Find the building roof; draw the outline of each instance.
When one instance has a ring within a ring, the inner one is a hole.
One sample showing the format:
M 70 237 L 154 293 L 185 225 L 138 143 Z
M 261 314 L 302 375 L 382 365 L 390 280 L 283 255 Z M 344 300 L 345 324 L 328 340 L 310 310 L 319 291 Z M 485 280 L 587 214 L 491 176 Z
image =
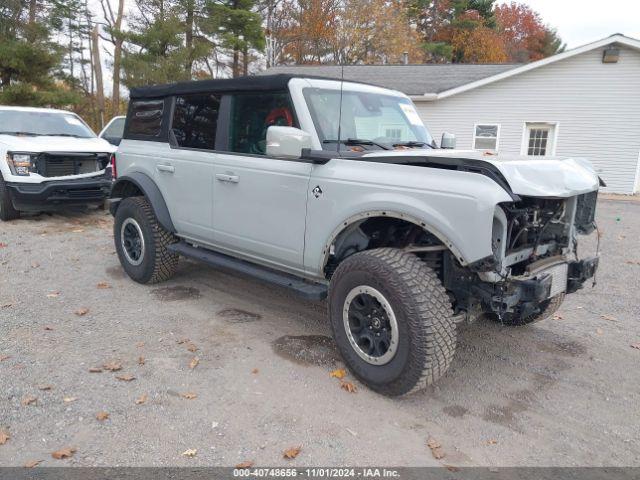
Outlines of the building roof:
M 344 80 L 364 82 L 400 91 L 412 97 L 413 101 L 433 101 L 451 96 L 507 78 L 602 47 L 614 44 L 640 50 L 640 41 L 617 33 L 603 39 L 527 64 L 433 64 L 411 65 L 354 65 L 344 66 Z M 341 77 L 341 66 L 316 65 L 312 66 L 278 66 L 269 69 L 262 74 L 283 73 L 337 78 Z
M 344 66 L 344 80 L 367 83 L 400 91 L 408 95 L 423 95 L 427 93 L 435 94 L 516 68 L 520 64 L 423 64 L 419 65 L 352 65 Z M 333 65 L 302 65 L 298 66 L 277 66 L 269 69 L 259 75 L 282 74 L 294 74 L 300 76 L 329 77 L 334 79 L 341 78 L 342 67 Z

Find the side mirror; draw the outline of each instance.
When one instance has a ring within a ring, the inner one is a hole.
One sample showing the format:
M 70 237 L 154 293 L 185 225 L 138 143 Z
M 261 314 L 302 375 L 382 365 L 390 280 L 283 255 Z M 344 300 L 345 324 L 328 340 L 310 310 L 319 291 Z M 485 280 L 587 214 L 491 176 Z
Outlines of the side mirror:
M 445 149 L 455 149 L 456 147 L 456 138 L 454 134 L 445 132 L 442 136 L 441 141 L 440 148 Z
M 299 158 L 302 153 L 302 149 L 309 149 L 313 147 L 312 138 L 310 134 L 297 128 L 284 126 L 272 126 L 267 129 L 266 148 L 266 153 L 268 156 L 281 157 L 286 157 Z

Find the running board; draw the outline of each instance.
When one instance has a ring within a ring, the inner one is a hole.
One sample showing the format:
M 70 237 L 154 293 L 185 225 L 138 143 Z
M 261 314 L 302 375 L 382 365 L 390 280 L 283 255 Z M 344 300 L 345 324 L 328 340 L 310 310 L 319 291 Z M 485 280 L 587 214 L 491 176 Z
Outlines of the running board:
M 327 294 L 327 286 L 321 284 L 308 282 L 301 278 L 264 267 L 223 254 L 206 249 L 193 246 L 183 241 L 169 245 L 168 250 L 180 255 L 203 262 L 221 269 L 238 273 L 252 277 L 265 282 L 292 290 L 303 298 L 310 300 L 322 300 L 326 298 Z

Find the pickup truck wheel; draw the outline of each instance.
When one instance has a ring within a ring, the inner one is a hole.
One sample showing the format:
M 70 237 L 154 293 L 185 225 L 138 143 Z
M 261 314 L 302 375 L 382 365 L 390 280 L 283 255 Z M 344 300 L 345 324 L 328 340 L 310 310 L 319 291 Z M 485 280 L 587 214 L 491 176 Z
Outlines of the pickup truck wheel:
M 115 245 L 121 264 L 126 272 L 134 281 L 145 284 L 157 283 L 172 278 L 178 263 L 178 255 L 171 252 L 167 249 L 168 245 L 177 242 L 177 238 L 167 231 L 159 224 L 155 215 L 147 200 L 143 197 L 131 197 L 123 199 L 117 210 L 114 223 L 114 235 Z
M 507 326 L 523 326 L 535 323 L 550 317 L 559 309 L 563 302 L 565 297 L 565 293 L 561 293 L 543 302 L 540 307 L 542 309 L 538 313 L 524 317 L 517 315 L 504 315 L 501 321 L 495 316 L 495 320 Z
M 10 196 L 9 191 L 4 180 L 0 174 L 0 220 L 5 221 L 16 219 L 20 217 L 20 212 L 14 208 Z
M 422 389 L 442 376 L 449 366 L 456 348 L 456 331 L 449 297 L 435 273 L 415 255 L 390 248 L 382 248 L 354 254 L 340 264 L 332 277 L 329 292 L 329 315 L 334 337 L 345 363 L 358 379 L 377 392 L 392 396 L 404 395 Z

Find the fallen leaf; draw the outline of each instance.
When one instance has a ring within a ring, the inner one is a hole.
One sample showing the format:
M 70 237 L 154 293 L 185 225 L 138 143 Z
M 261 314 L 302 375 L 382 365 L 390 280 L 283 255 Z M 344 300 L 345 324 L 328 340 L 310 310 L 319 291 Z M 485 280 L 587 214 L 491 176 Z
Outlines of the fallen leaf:
M 25 468 L 33 468 L 35 467 L 43 461 L 41 460 L 33 460 L 26 462 L 24 465 Z
M 254 462 L 252 461 L 243 461 L 235 466 L 236 469 L 242 469 L 251 468 L 254 464 Z
M 185 392 L 187 393 L 182 393 L 181 396 L 186 399 L 190 399 L 189 400 L 197 398 L 197 394 L 192 392 Z
M 144 404 L 147 400 L 147 398 L 148 398 L 146 394 L 144 394 L 142 395 L 136 399 L 135 400 L 135 404 L 138 405 Z
M 255 368 L 250 372 L 253 374 L 257 374 L 259 373 L 259 369 Z
M 143 356 L 139 356 L 138 360 L 138 364 L 141 365 L 145 365 L 145 358 Z
M 129 374 L 121 374 L 123 375 L 118 375 L 115 377 L 119 380 L 128 382 L 134 380 L 135 378 L 133 375 Z
M 136 345 L 137 348 L 141 348 L 144 347 L 145 343 L 146 342 L 141 341 L 139 342 L 137 342 Z
M 56 292 L 52 292 L 46 295 L 49 298 L 55 298 L 59 296 L 61 292 L 57 291 Z
M 298 446 L 296 447 L 292 447 L 288 449 L 284 450 L 283 455 L 284 458 L 288 459 L 292 459 L 296 458 L 299 454 L 301 450 L 302 446 Z
M 91 373 L 101 373 L 103 371 L 102 368 L 98 367 L 92 367 L 87 370 Z
M 449 471 L 453 472 L 457 472 L 461 469 L 460 468 L 452 465 L 444 465 L 445 468 Z
M 187 338 L 181 338 L 183 339 L 176 340 L 177 345 L 178 344 L 182 344 L 190 342 L 191 341 Z
M 603 335 L 604 332 L 603 331 L 601 328 L 597 328 L 596 331 L 597 334 L 599 335 Z
M 441 444 L 438 441 L 433 438 L 429 438 L 427 441 L 427 445 L 429 449 L 441 448 Z
M 64 403 L 71 403 L 76 401 L 77 399 L 77 397 L 64 397 L 63 400 Z
M 357 388 L 353 383 L 345 381 L 341 381 L 341 388 L 345 390 L 350 393 L 355 393 L 357 392 Z
M 183 456 L 190 457 L 190 458 L 195 457 L 197 453 L 197 449 L 186 449 L 182 454 Z
M 0 248 L 4 248 L 8 247 L 8 244 L 3 242 L 0 242 Z
M 330 372 L 330 377 L 341 379 L 345 377 L 346 375 L 346 370 L 344 369 L 337 369 Z
M 52 331 L 55 329 L 52 326 L 46 325 L 43 327 L 45 331 Z
M 31 263 L 31 267 L 35 269 L 35 268 L 39 268 L 40 266 L 40 264 L 39 263 L 34 261 L 34 262 Z
M 89 309 L 87 308 L 81 308 L 73 312 L 78 316 L 82 316 L 86 315 L 89 311 Z
M 103 367 L 105 370 L 114 371 L 118 371 L 122 369 L 122 367 L 121 363 L 114 361 L 113 362 L 109 362 L 104 364 Z
M 101 411 L 96 414 L 96 419 L 100 421 L 103 421 L 109 418 L 109 413 L 104 411 Z
M 199 359 L 198 357 L 194 357 L 191 361 L 188 368 L 193 369 L 199 364 Z
M 84 229 L 76 229 L 72 230 L 72 233 L 83 233 L 84 231 Z
M 612 321 L 614 322 L 618 320 L 613 316 L 605 314 L 604 314 L 600 316 L 602 317 L 601 318 L 608 321 Z
M 109 283 L 105 282 L 100 282 L 97 284 L 97 288 L 100 289 L 110 289 L 111 287 L 111 285 Z
M 562 320 L 563 318 L 563 316 L 559 314 L 554 314 L 552 318 L 554 320 Z
M 435 448 L 430 450 L 434 458 L 439 460 L 440 459 L 444 458 L 446 456 L 444 452 L 441 448 Z
M 640 343 L 633 343 L 635 344 L 631 344 L 630 346 L 635 349 L 639 349 L 640 351 Z
M 487 440 L 486 444 L 489 445 L 494 445 L 498 443 L 498 441 L 494 439 L 489 439 L 491 440 Z
M 189 343 L 187 346 L 187 348 L 190 352 L 195 353 L 197 350 L 198 352 L 198 347 L 193 343 Z
M 38 389 L 42 391 L 47 391 L 52 390 L 53 386 L 51 385 L 42 385 L 38 386 Z
M 0 362 L 4 361 L 12 357 L 9 355 L 0 355 Z
M 61 449 L 54 452 L 50 455 L 55 459 L 62 459 L 71 457 L 76 451 L 76 449 L 72 447 L 68 447 Z
M 5 303 L 0 306 L 0 308 L 8 308 L 12 306 L 14 304 L 10 303 Z
M 37 402 L 37 397 L 31 396 L 27 396 L 22 399 L 21 404 L 24 406 L 26 406 L 34 404 Z
M 10 438 L 10 437 L 9 433 L 4 430 L 0 430 L 0 445 L 4 445 Z

